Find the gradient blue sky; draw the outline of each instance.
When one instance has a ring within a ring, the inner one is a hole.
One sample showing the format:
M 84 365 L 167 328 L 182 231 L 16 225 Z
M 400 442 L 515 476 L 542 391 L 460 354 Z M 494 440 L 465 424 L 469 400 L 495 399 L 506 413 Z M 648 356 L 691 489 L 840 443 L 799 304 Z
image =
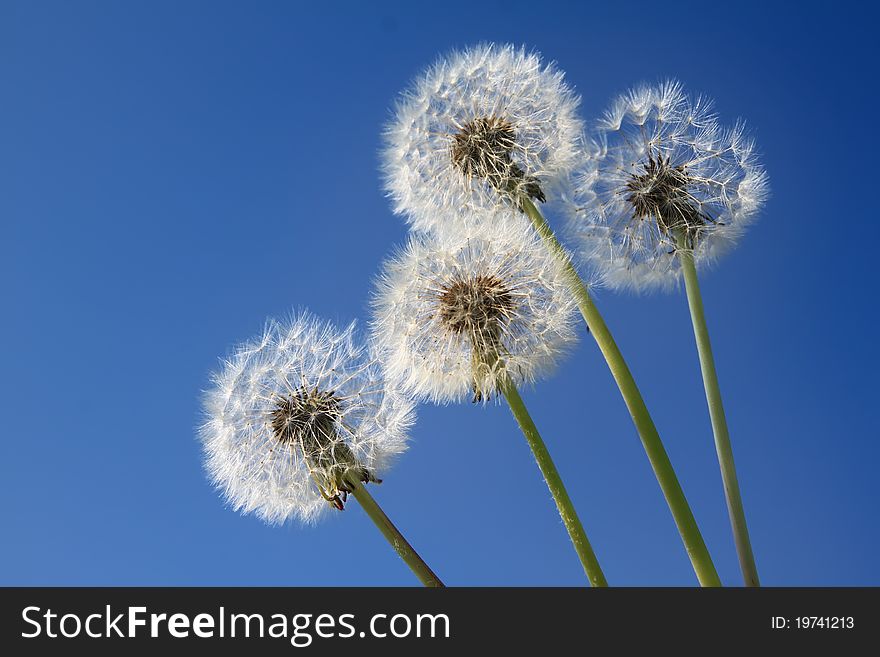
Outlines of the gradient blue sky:
M 759 222 L 702 285 L 759 570 L 766 585 L 879 585 L 876 262 L 870 247 L 879 225 L 871 204 L 875 183 L 876 56 L 869 18 L 847 2 L 790 11 L 785 3 L 565 3 L 501 2 L 386 3 L 104 2 L 0 2 L 0 290 L 3 299 L 0 446 L 0 584 L 65 585 L 407 585 L 417 582 L 356 505 L 314 527 L 270 527 L 227 510 L 204 476 L 194 431 L 209 373 L 232 344 L 258 332 L 265 318 L 301 305 L 339 322 L 368 318 L 367 298 L 380 262 L 407 234 L 379 188 L 380 133 L 396 93 L 444 50 L 486 40 L 523 43 L 558 63 L 583 98 L 584 118 L 598 116 L 613 95 L 640 81 L 676 75 L 691 89 L 713 96 L 723 119 L 747 118 L 770 174 L 773 194 Z M 506 407 L 421 407 L 411 449 L 373 494 L 449 585 L 582 585 L 585 580 L 537 468 Z M 612 585 L 697 583 L 634 429 L 594 343 L 587 336 L 555 377 L 526 394 Z M 739 581 L 684 293 L 635 297 L 602 291 L 597 299 L 644 392 L 724 582 Z

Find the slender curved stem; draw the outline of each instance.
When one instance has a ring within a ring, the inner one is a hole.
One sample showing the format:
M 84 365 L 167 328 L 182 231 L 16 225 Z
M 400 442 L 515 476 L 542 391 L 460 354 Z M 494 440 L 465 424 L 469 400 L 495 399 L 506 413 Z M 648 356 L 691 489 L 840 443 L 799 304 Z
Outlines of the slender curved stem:
M 654 472 L 677 526 L 696 575 L 702 586 L 721 586 L 720 580 L 702 536 L 656 428 L 632 375 L 614 339 L 565 250 L 540 212 L 528 198 L 522 200 L 522 207 L 546 245 L 561 263 L 569 279 L 569 285 L 591 334 L 597 343 L 619 388 L 639 435 Z
M 507 375 L 503 375 L 499 385 L 500 389 L 508 403 L 515 418 L 527 440 L 535 458 L 556 503 L 557 507 L 592 587 L 607 587 L 607 582 L 580 520 L 547 448 L 530 416 L 516 387 Z
M 687 245 L 684 235 L 679 234 L 677 251 L 682 267 L 690 313 L 698 352 L 704 386 L 724 488 L 725 496 L 736 548 L 745 585 L 752 587 L 760 586 L 757 570 L 752 549 L 740 492 L 726 418 L 721 395 L 692 251 Z
M 347 477 L 347 481 L 351 487 L 353 496 L 357 499 L 366 513 L 379 529 L 400 557 L 410 568 L 425 587 L 444 587 L 443 583 L 424 561 L 391 521 L 368 491 L 356 477 Z

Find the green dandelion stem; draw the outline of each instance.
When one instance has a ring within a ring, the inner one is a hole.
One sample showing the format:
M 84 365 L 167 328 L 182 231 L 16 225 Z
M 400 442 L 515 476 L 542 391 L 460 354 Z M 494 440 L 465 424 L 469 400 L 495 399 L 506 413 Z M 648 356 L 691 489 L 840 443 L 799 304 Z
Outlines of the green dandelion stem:
M 370 518 L 376 525 L 401 559 L 405 562 L 425 587 L 445 587 L 439 578 L 424 561 L 383 511 L 377 502 L 357 478 L 353 476 L 346 479 L 352 490 L 353 495 Z
M 502 375 L 499 387 L 508 403 L 517 422 L 526 438 L 535 458 L 555 501 L 560 514 L 592 587 L 607 587 L 607 582 L 580 520 L 547 448 L 530 416 L 516 387 L 507 375 Z
M 685 235 L 679 231 L 677 238 L 678 246 L 677 253 L 681 263 L 706 396 L 722 478 L 729 516 L 740 566 L 746 586 L 755 587 L 760 585 L 743 507 L 729 434 L 718 381 L 692 250 L 688 247 Z
M 653 421 L 630 371 L 614 339 L 565 250 L 540 212 L 528 198 L 522 198 L 522 206 L 536 230 L 549 249 L 558 259 L 568 275 L 569 285 L 584 319 L 607 363 L 623 397 L 660 486 L 675 521 L 696 575 L 702 586 L 721 586 L 720 580 L 697 524 Z

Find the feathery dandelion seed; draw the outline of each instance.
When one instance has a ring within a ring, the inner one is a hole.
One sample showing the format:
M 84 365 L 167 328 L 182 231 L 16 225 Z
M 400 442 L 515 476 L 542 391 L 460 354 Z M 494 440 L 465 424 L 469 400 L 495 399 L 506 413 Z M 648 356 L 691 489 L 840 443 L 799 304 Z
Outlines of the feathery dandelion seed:
M 683 235 L 698 267 L 709 264 L 735 243 L 760 208 L 768 194 L 767 176 L 756 158 L 753 141 L 745 135 L 742 122 L 727 130 L 720 127 L 706 98 L 689 99 L 678 82 L 671 81 L 659 85 L 638 87 L 617 98 L 596 127 L 592 151 L 577 176 L 571 224 L 589 264 L 596 269 L 602 281 L 615 288 L 650 289 L 674 286 L 681 276 L 680 260 L 675 256 L 677 236 Z
M 367 348 L 357 343 L 353 324 L 342 331 L 306 312 L 285 321 L 269 321 L 261 337 L 238 347 L 213 378 L 213 386 L 205 396 L 206 419 L 200 430 L 207 470 L 234 510 L 255 514 L 271 524 L 294 518 L 310 522 L 331 506 L 342 511 L 350 488 L 347 478 L 379 484 L 378 473 L 406 448 L 407 432 L 413 417 L 413 402 L 384 379 L 381 366 Z
M 413 235 L 408 245 L 386 263 L 374 299 L 373 338 L 384 357 L 388 376 L 418 396 L 438 402 L 455 401 L 470 395 L 474 401 L 484 401 L 496 393 L 502 372 L 515 383 L 530 382 L 547 373 L 575 339 L 575 308 L 560 265 L 540 242 L 526 220 L 509 208 L 466 218 L 470 231 Z
M 547 191 L 570 173 L 579 155 L 582 124 L 577 116 L 578 98 L 563 80 L 563 74 L 551 65 L 543 63 L 539 55 L 509 46 L 488 44 L 449 54 L 430 67 L 402 96 L 397 105 L 395 116 L 386 129 L 383 167 L 386 190 L 393 200 L 396 213 L 405 214 L 414 229 L 425 231 L 436 229 L 438 220 L 447 223 L 473 217 L 473 210 L 494 208 L 499 205 L 518 207 L 524 198 L 545 202 Z

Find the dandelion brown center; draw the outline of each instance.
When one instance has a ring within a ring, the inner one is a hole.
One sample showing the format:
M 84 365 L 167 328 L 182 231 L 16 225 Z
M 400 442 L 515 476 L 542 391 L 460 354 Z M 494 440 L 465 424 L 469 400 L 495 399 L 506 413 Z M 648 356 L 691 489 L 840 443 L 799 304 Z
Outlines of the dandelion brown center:
M 290 396 L 280 399 L 271 414 L 271 426 L 277 440 L 285 444 L 299 443 L 306 446 L 310 453 L 313 447 L 319 449 L 333 440 L 336 432 L 335 425 L 340 415 L 339 404 L 334 392 L 321 392 L 317 388 L 311 389 L 301 388 Z
M 634 173 L 626 186 L 628 193 L 626 200 L 632 205 L 634 218 L 638 220 L 655 219 L 660 230 L 665 234 L 683 231 L 691 241 L 708 222 L 712 222 L 712 218 L 698 207 L 698 202 L 688 190 L 692 180 L 684 166 L 673 166 L 668 158 L 658 155 L 649 154 L 647 162 L 642 165 L 643 174 Z
M 501 338 L 504 327 L 515 308 L 513 293 L 499 277 L 488 275 L 477 275 L 470 278 L 456 280 L 443 287 L 439 300 L 440 307 L 439 314 L 442 322 L 452 333 L 468 336 L 472 345 L 472 361 L 474 402 L 481 401 L 486 395 L 484 381 L 499 367 L 501 352 Z
M 279 398 L 270 415 L 270 426 L 276 440 L 283 445 L 299 448 L 321 494 L 335 508 L 343 510 L 347 494 L 351 491 L 350 483 L 346 481 L 346 475 L 354 474 L 361 482 L 381 482 L 358 461 L 351 449 L 340 436 L 337 427 L 342 418 L 341 403 L 334 391 L 327 392 L 314 388 L 301 387 L 289 396 Z
M 502 280 L 495 276 L 487 275 L 477 275 L 471 278 L 456 280 L 444 287 L 440 295 L 440 316 L 445 326 L 455 333 L 499 338 L 503 323 L 513 309 L 513 296 Z
M 451 155 L 453 163 L 466 177 L 484 179 L 499 191 L 513 195 L 516 200 L 522 197 L 546 201 L 544 194 L 535 178 L 527 175 L 519 165 L 513 160 L 512 155 L 517 145 L 514 125 L 505 119 L 493 115 L 474 119 L 466 124 L 453 136 L 452 151 Z

